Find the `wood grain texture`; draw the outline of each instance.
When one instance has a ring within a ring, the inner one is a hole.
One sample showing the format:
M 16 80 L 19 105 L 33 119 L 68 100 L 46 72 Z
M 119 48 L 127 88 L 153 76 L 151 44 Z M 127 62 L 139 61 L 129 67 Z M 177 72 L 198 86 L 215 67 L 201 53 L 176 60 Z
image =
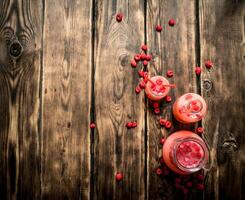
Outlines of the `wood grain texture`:
M 90 131 L 89 127 L 90 119 L 91 79 L 91 34 L 91 19 L 92 5 L 90 0 L 72 0 L 70 1 L 46 1 L 44 13 L 45 17 L 44 32 L 44 41 L 43 45 L 44 51 L 43 61 L 44 65 L 43 111 L 42 160 L 42 198 L 47 199 L 89 199 L 90 185 Z
M 200 12 L 201 48 L 201 52 L 202 64 L 206 59 L 211 59 L 214 64 L 213 69 L 204 71 L 202 78 L 202 90 L 208 104 L 209 109 L 208 116 L 204 119 L 204 124 L 206 131 L 206 137 L 211 147 L 211 152 L 213 167 L 206 177 L 206 182 L 205 199 L 222 199 L 237 200 L 245 199 L 243 191 L 245 187 L 245 135 L 244 137 L 245 121 L 245 84 L 244 57 L 245 53 L 244 49 L 245 43 L 245 1 L 206 0 L 208 1 L 201 1 L 199 6 Z
M 150 52 L 153 56 L 153 61 L 148 69 L 151 76 L 158 75 L 162 75 L 166 77 L 167 70 L 172 69 L 174 72 L 174 78 L 169 79 L 170 83 L 176 83 L 176 88 L 171 90 L 172 102 L 174 102 L 177 97 L 187 92 L 196 92 L 196 78 L 194 68 L 197 64 L 196 45 L 196 12 L 195 1 L 180 1 L 174 0 L 170 1 L 152 0 L 147 1 L 147 42 L 150 48 Z M 155 115 L 151 108 L 148 108 L 147 124 L 148 130 L 148 150 L 147 154 L 148 162 L 148 186 L 147 191 L 149 200 L 165 199 L 168 200 L 180 198 L 179 192 L 174 190 L 173 183 L 168 181 L 164 178 L 157 177 L 155 169 L 160 166 L 159 161 L 162 156 L 162 145 L 160 145 L 160 139 L 177 130 L 184 129 L 188 129 L 192 130 L 194 126 L 184 126 L 174 121 L 174 127 L 169 130 L 161 129 L 158 121 L 160 116 Z M 172 103 L 164 103 L 162 117 L 166 118 L 172 121 Z M 168 22 L 171 18 L 175 19 L 176 23 L 174 27 L 169 27 Z M 163 28 L 161 33 L 156 32 L 155 28 L 159 23 Z M 193 199 L 198 198 L 193 193 Z
M 0 199 L 36 199 L 40 198 L 40 150 L 39 127 L 38 123 L 40 102 L 39 91 L 39 85 L 41 64 L 41 46 L 42 32 L 41 28 L 42 16 L 42 3 L 38 1 L 28 1 L 5 0 L 0 2 L 0 106 L 0 172 Z
M 130 65 L 133 55 L 139 51 L 144 39 L 144 1 L 140 0 L 124 1 L 113 1 L 106 0 L 102 1 L 96 1 L 95 8 L 96 19 L 95 30 L 95 108 L 97 128 L 95 134 L 94 154 L 95 158 L 94 175 L 94 199 L 144 199 L 145 193 L 144 180 L 145 160 L 144 143 L 144 103 L 143 94 L 137 96 L 134 91 L 137 84 L 137 70 L 133 70 Z M 137 120 L 139 127 L 128 130 L 125 126 L 127 121 Z M 119 183 L 115 181 L 115 175 L 117 171 L 123 172 L 124 177 L 123 181 Z M 116 14 L 122 12 L 124 17 L 122 22 L 118 23 L 115 18 Z

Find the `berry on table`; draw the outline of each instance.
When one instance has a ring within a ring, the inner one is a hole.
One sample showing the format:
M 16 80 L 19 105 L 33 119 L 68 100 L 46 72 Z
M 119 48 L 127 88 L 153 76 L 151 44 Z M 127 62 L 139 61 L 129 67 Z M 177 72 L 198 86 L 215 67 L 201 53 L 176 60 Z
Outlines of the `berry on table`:
M 120 13 L 119 12 L 116 16 L 116 18 L 117 22 L 121 22 L 123 18 L 123 15 Z
M 160 176 L 161 174 L 162 176 L 162 169 L 161 168 L 157 168 L 156 170 L 156 174 Z
M 143 79 L 139 84 L 139 86 L 142 90 L 143 89 L 146 87 L 146 84 Z
M 204 185 L 202 184 L 197 184 L 196 186 L 198 190 L 204 190 Z
M 141 58 L 141 54 L 136 54 L 134 57 L 134 59 L 136 62 L 140 61 Z
M 90 123 L 90 128 L 93 129 L 96 127 L 95 123 L 91 122 L 93 123 Z
M 126 125 L 127 128 L 132 128 L 133 127 L 133 123 L 131 122 L 127 122 Z
M 168 102 L 168 103 L 172 101 L 172 100 L 171 96 L 167 95 L 165 98 L 166 102 Z
M 149 61 L 152 59 L 152 56 L 148 54 L 146 56 L 146 60 Z
M 143 63 L 144 66 L 147 66 L 148 65 L 148 61 L 146 60 L 144 60 Z
M 165 124 L 167 120 L 162 118 L 161 118 L 159 119 L 159 123 L 161 126 L 165 126 Z
M 123 174 L 121 172 L 117 172 L 115 176 L 116 180 L 116 181 L 120 181 L 123 180 Z
M 162 26 L 161 25 L 157 25 L 155 29 L 156 29 L 157 32 L 161 32 L 162 30 Z
M 205 64 L 206 68 L 211 69 L 213 66 L 213 64 L 211 60 L 207 60 L 206 62 L 205 60 Z
M 186 184 L 186 186 L 190 188 L 191 186 L 192 188 L 193 183 L 190 181 L 189 180 Z
M 138 74 L 140 77 L 144 77 L 145 73 L 143 70 L 139 70 L 138 73 Z
M 135 89 L 135 91 L 138 95 L 141 91 L 141 89 L 138 85 Z
M 134 60 L 131 61 L 131 65 L 133 68 L 137 67 L 137 62 Z
M 159 108 L 155 108 L 154 110 L 155 114 L 159 114 L 160 113 L 160 109 Z
M 153 108 L 159 108 L 159 103 L 158 102 L 154 102 L 153 104 Z
M 160 140 L 160 144 L 163 145 L 165 142 L 165 138 L 161 138 Z
M 196 176 L 197 180 L 202 181 L 204 180 L 204 176 L 201 174 L 197 174 Z
M 173 70 L 168 70 L 167 73 L 167 77 L 173 77 L 174 73 Z
M 146 54 L 141 54 L 141 60 L 143 60 L 141 61 L 146 60 Z
M 200 67 L 196 67 L 195 71 L 196 75 L 200 75 L 202 70 L 202 68 Z
M 165 127 L 168 129 L 172 127 L 172 123 L 171 122 L 167 120 L 165 123 Z
M 175 24 L 175 20 L 174 19 L 170 19 L 168 23 L 169 25 L 169 26 L 173 27 Z
M 204 132 L 204 128 L 203 127 L 199 127 L 196 129 L 196 133 L 201 134 Z
M 138 127 L 137 126 L 137 122 L 135 121 L 133 122 L 132 123 L 132 128 Z
M 148 48 L 147 45 L 142 45 L 141 48 L 143 51 L 147 51 Z

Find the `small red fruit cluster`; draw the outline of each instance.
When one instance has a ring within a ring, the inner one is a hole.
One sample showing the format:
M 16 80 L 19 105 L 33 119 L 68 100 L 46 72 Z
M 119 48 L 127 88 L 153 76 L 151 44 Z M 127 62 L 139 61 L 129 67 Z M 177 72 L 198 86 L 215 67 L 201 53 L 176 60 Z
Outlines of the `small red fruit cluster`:
M 131 122 L 127 122 L 126 125 L 126 126 L 128 129 L 137 127 L 137 122 L 135 121 Z
M 172 123 L 168 120 L 161 118 L 159 120 L 159 124 L 164 127 L 168 129 L 172 127 Z

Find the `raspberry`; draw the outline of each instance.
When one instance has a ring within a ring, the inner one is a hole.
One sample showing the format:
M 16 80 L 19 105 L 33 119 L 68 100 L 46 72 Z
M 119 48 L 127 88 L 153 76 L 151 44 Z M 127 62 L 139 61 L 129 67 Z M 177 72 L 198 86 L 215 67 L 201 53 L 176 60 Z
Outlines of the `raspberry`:
M 165 138 L 161 138 L 160 143 L 162 146 L 165 142 Z
M 196 174 L 196 178 L 201 181 L 205 180 L 204 179 L 204 176 L 202 174 L 198 174 L 197 176 Z
M 116 181 L 120 181 L 123 180 L 123 174 L 121 172 L 117 172 L 115 176 L 116 180 Z
M 206 68 L 210 69 L 211 68 L 213 67 L 213 64 L 211 60 L 207 60 L 205 63 Z
M 141 89 L 138 85 L 135 89 L 135 91 L 138 95 L 141 91 Z
M 143 60 L 141 61 L 146 60 L 146 54 L 141 54 L 141 60 Z
M 156 31 L 159 32 L 163 31 L 162 30 L 162 26 L 161 25 L 157 25 L 156 27 Z
M 165 126 L 165 124 L 167 120 L 162 118 L 161 118 L 159 119 L 159 123 L 161 126 Z
M 189 180 L 186 184 L 187 187 L 192 187 L 193 183 L 190 181 Z
M 147 45 L 142 45 L 141 48 L 143 51 L 147 51 L 148 48 Z
M 171 26 L 174 26 L 175 24 L 175 20 L 174 19 L 170 19 L 168 23 L 170 27 Z
M 134 57 L 134 59 L 136 62 L 140 61 L 141 57 L 141 55 L 140 54 L 136 54 Z
M 167 129 L 171 128 L 172 124 L 171 122 L 167 120 L 165 123 L 165 126 Z
M 160 113 L 160 109 L 159 108 L 155 108 L 154 110 L 155 114 L 159 114 Z
M 134 60 L 131 61 L 131 65 L 133 68 L 137 67 L 137 62 Z
M 96 127 L 95 123 L 90 123 L 90 128 L 93 129 Z
M 149 61 L 152 59 L 152 56 L 148 54 L 146 56 L 146 60 Z
M 136 122 L 132 122 L 132 128 L 138 127 L 137 126 L 137 122 L 135 121 Z
M 196 67 L 195 71 L 196 75 L 200 75 L 202 70 L 201 67 Z
M 142 80 L 139 84 L 139 86 L 142 90 L 143 89 L 146 87 L 146 83 Z
M 168 70 L 167 73 L 167 77 L 172 77 L 174 75 L 173 70 Z
M 162 175 L 162 169 L 161 168 L 157 168 L 156 171 L 157 176 L 158 175 Z
M 146 60 L 144 60 L 143 63 L 144 66 L 147 66 L 148 65 L 148 61 Z
M 203 133 L 204 129 L 203 127 L 199 127 L 196 129 L 196 133 L 201 134 Z
M 120 13 L 119 12 L 116 16 L 116 18 L 117 22 L 121 22 L 123 18 L 123 15 Z
M 127 128 L 132 128 L 133 127 L 133 123 L 131 122 L 127 122 L 126 125 Z
M 204 190 L 204 185 L 202 184 L 197 184 L 196 186 L 198 190 Z
M 159 108 L 159 103 L 158 102 L 154 102 L 153 104 L 153 108 Z
M 145 72 L 141 70 L 139 70 L 138 73 L 140 77 L 144 77 L 145 76 Z
M 167 95 L 165 98 L 166 102 L 168 102 L 168 103 L 172 101 L 172 100 L 171 96 Z

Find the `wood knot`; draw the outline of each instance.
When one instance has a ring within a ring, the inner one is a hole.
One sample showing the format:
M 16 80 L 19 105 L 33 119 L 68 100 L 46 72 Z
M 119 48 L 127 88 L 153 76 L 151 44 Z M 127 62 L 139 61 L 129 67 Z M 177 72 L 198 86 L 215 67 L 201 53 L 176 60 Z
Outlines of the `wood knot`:
M 9 48 L 9 52 L 10 56 L 14 59 L 16 59 L 20 57 L 23 51 L 23 48 L 19 41 L 15 41 L 11 43 Z
M 227 153 L 231 153 L 236 151 L 238 148 L 238 144 L 232 133 L 228 133 L 228 137 L 227 135 L 223 142 L 222 147 L 223 151 Z
M 207 79 L 206 78 L 203 82 L 203 87 L 206 91 L 210 91 L 212 89 L 213 85 L 212 81 L 211 81 Z

